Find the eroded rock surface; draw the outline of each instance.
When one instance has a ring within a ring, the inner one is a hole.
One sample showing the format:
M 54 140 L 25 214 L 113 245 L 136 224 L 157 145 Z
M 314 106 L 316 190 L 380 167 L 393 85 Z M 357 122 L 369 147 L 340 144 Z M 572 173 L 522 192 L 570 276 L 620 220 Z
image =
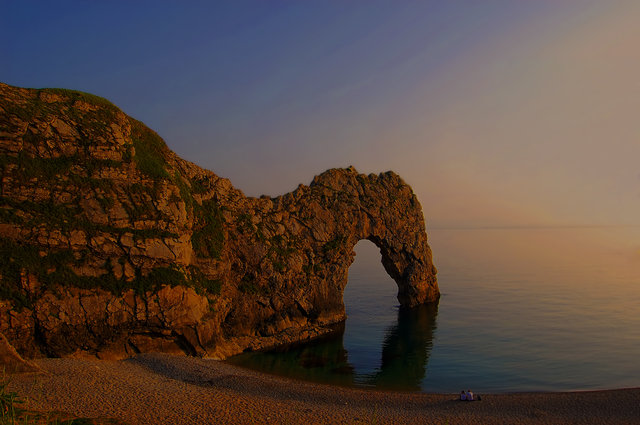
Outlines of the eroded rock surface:
M 368 238 L 380 248 L 384 268 L 397 283 L 399 303 L 410 306 L 436 301 L 439 293 L 421 207 L 410 187 L 394 172 L 366 176 L 351 168 L 329 170 L 314 178 L 309 186 L 300 185 L 295 191 L 279 197 L 247 198 L 227 180 L 176 156 L 155 133 L 102 98 L 74 91 L 54 89 L 22 89 L 0 84 L 0 163 L 2 175 L 0 201 L 0 331 L 22 356 L 92 356 L 118 358 L 145 351 L 169 351 L 222 358 L 239 352 L 318 336 L 345 318 L 342 296 L 357 241 Z

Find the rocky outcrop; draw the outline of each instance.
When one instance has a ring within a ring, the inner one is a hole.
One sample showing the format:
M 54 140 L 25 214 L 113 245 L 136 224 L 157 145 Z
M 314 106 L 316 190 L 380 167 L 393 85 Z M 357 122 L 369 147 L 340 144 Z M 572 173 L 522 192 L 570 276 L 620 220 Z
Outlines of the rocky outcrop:
M 37 372 L 41 371 L 37 366 L 28 361 L 26 361 L 19 355 L 15 349 L 0 332 L 0 363 L 3 373 L 16 373 Z
M 176 156 L 155 133 L 102 98 L 74 91 L 54 89 L 22 89 L 0 84 L 0 163 L 1 170 L 0 217 L 0 331 L 24 357 L 53 356 L 92 356 L 116 358 L 144 351 L 171 351 L 222 358 L 239 352 L 318 336 L 345 319 L 342 295 L 357 241 L 368 238 L 380 248 L 384 268 L 398 284 L 398 300 L 406 307 L 436 301 L 439 293 L 420 204 L 410 188 L 393 172 L 366 176 L 351 168 L 329 170 L 284 196 L 248 198 L 228 181 Z

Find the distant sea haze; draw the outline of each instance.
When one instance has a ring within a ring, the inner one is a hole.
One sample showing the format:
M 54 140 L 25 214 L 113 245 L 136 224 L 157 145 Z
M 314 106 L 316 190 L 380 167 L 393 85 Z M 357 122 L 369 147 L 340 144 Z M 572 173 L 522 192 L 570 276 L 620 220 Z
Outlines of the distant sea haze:
M 584 224 L 568 225 L 564 224 L 552 225 L 531 225 L 522 224 L 518 225 L 449 225 L 428 226 L 430 230 L 497 230 L 502 229 L 506 230 L 513 229 L 528 229 L 532 230 L 539 229 L 597 229 L 616 228 L 621 229 L 630 228 L 628 229 L 640 228 L 640 225 L 619 224 Z
M 442 295 L 438 305 L 407 311 L 399 309 L 395 295 L 398 288 L 383 270 L 377 248 L 366 240 L 357 245 L 356 260 L 349 270 L 349 281 L 344 296 L 348 317 L 344 331 L 324 340 L 275 352 L 244 355 L 231 359 L 234 363 L 274 373 L 335 384 L 431 392 L 455 392 L 470 388 L 478 392 L 561 391 L 636 387 L 640 385 L 640 364 L 636 357 L 640 350 L 640 317 L 637 313 L 640 297 L 640 230 L 639 226 L 584 226 L 532 227 L 511 227 L 462 229 L 428 229 Z

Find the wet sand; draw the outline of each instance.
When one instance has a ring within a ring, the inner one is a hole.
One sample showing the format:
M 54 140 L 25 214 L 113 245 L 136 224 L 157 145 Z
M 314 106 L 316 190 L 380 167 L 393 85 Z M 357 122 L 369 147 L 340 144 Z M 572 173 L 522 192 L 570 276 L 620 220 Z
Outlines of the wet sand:
M 81 417 L 118 419 L 130 424 L 407 424 L 640 424 L 640 388 L 619 390 L 563 393 L 527 393 L 484 395 L 482 401 L 462 402 L 457 400 L 458 395 L 387 392 L 338 387 L 296 381 L 243 369 L 222 362 L 162 354 L 147 354 L 121 361 L 62 359 L 42 359 L 35 362 L 44 372 L 39 374 L 18 374 L 11 377 L 10 388 L 29 400 L 29 407 L 41 411 L 62 411 Z

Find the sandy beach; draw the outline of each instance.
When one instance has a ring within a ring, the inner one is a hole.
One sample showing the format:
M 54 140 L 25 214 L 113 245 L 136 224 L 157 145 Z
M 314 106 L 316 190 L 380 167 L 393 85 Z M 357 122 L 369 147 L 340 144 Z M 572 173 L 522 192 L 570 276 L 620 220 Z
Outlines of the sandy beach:
M 146 354 L 122 361 L 109 361 L 66 359 L 42 359 L 35 362 L 44 372 L 37 374 L 19 374 L 11 376 L 11 389 L 28 398 L 30 408 L 42 411 L 62 411 L 78 417 L 113 418 L 133 424 L 385 424 L 640 424 L 640 388 L 619 390 L 563 393 L 549 393 L 483 394 L 482 401 L 459 402 L 456 395 L 388 392 L 336 387 L 300 382 L 243 369 L 216 361 L 160 354 Z

